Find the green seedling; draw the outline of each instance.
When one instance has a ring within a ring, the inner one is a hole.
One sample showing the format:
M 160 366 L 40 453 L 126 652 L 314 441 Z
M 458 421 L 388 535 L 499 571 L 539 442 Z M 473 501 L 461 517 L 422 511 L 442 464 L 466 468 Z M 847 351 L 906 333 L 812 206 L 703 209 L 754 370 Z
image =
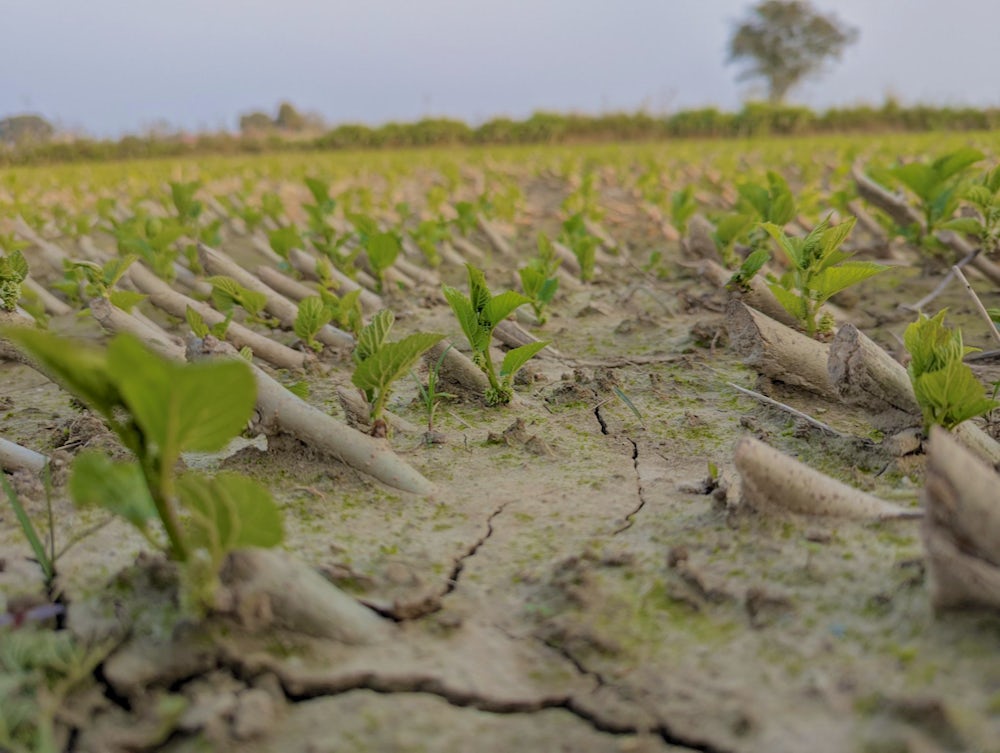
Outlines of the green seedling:
M 226 313 L 224 320 L 213 325 L 209 326 L 199 312 L 187 305 L 185 313 L 186 320 L 192 332 L 196 337 L 201 338 L 211 335 L 220 340 L 225 339 L 226 333 L 233 317 L 233 309 Z
M 758 222 L 784 226 L 795 217 L 795 202 L 794 197 L 785 179 L 776 172 L 767 171 L 767 186 L 754 183 L 744 183 L 737 186 L 737 190 L 744 204 L 751 209 Z
M 281 514 L 268 491 L 249 478 L 233 473 L 218 473 L 214 478 L 195 472 L 176 473 L 182 452 L 217 452 L 244 428 L 254 409 L 256 388 L 253 376 L 246 363 L 238 359 L 186 364 L 171 362 L 149 350 L 131 335 L 121 334 L 111 340 L 106 350 L 36 330 L 8 327 L 3 334 L 22 348 L 62 385 L 102 418 L 135 459 L 118 463 L 99 451 L 82 452 L 74 461 L 68 487 L 76 506 L 99 506 L 129 521 L 149 542 L 183 565 L 185 606 L 194 610 L 212 602 L 218 570 L 226 553 L 240 547 L 277 545 L 282 539 Z
M 360 300 L 361 292 L 360 288 L 348 292 L 339 297 L 335 294 L 321 287 L 318 292 L 324 304 L 331 314 L 331 320 L 338 328 L 350 332 L 356 337 L 363 327 L 363 318 Z
M 355 366 L 351 382 L 363 391 L 369 406 L 373 435 L 385 436 L 387 428 L 383 418 L 384 407 L 395 382 L 409 372 L 425 351 L 444 338 L 444 334 L 426 333 L 414 333 L 397 342 L 388 342 L 387 338 L 394 322 L 394 315 L 389 309 L 383 309 L 376 313 L 369 324 L 360 331 L 353 355 Z
M 22 293 L 22 283 L 27 278 L 29 271 L 27 262 L 20 250 L 14 249 L 0 256 L 0 310 L 11 312 L 15 310 Z
M 314 339 L 321 329 L 332 321 L 334 313 L 323 301 L 320 296 L 311 296 L 300 300 L 298 307 L 297 314 L 294 324 L 294 333 L 304 341 L 307 346 L 318 352 L 322 350 L 323 344 Z
M 248 322 L 260 324 L 270 327 L 276 327 L 279 323 L 277 319 L 263 315 L 268 302 L 267 297 L 264 293 L 248 289 L 242 286 L 230 277 L 218 275 L 207 278 L 212 287 L 212 298 L 214 306 L 220 311 L 229 314 L 237 305 L 246 312 Z
M 689 185 L 682 189 L 673 193 L 670 200 L 670 209 L 671 223 L 682 237 L 687 233 L 688 222 L 697 210 L 697 203 L 694 197 L 694 187 Z
M 831 226 L 827 217 L 805 237 L 788 237 L 780 226 L 764 222 L 763 227 L 785 254 L 791 264 L 791 269 L 779 279 L 769 280 L 768 285 L 781 305 L 795 317 L 810 337 L 830 333 L 834 322 L 827 316 L 821 316 L 821 306 L 835 294 L 853 285 L 884 271 L 887 267 L 871 262 L 848 261 L 850 254 L 839 249 L 848 236 L 855 223 L 854 217 L 836 226 Z
M 538 253 L 526 266 L 518 270 L 524 293 L 528 298 L 540 326 L 547 321 L 546 309 L 554 297 L 558 289 L 558 278 L 554 276 L 560 264 L 560 260 L 556 255 L 551 242 L 543 232 L 538 237 Z
M 450 345 L 441 353 L 435 364 L 429 369 L 426 386 L 422 383 L 415 373 L 410 372 L 417 384 L 421 403 L 427 416 L 428 436 L 434 433 L 434 419 L 441 400 L 446 399 L 454 399 L 456 395 L 438 390 L 440 370 L 447 353 L 454 346 Z
M 460 236 L 467 237 L 478 226 L 478 209 L 476 205 L 471 202 L 463 201 L 455 202 L 454 208 L 456 212 L 456 217 L 453 223 Z
M 963 147 L 928 163 L 915 162 L 895 167 L 888 171 L 890 175 L 903 184 L 917 199 L 918 207 L 923 217 L 923 228 L 902 228 L 904 234 L 925 246 L 929 244 L 934 232 L 952 218 L 964 190 L 966 173 L 971 166 L 983 159 L 983 154 L 978 150 L 968 147 Z
M 976 217 L 961 217 L 949 220 L 940 226 L 944 229 L 949 229 L 975 236 L 979 243 L 981 253 L 992 254 L 1000 247 L 1000 165 L 985 174 L 979 181 L 966 187 L 960 197 L 975 211 Z
M 177 241 L 185 235 L 185 226 L 173 218 L 150 217 L 140 212 L 119 222 L 111 218 L 108 230 L 116 239 L 119 252 L 122 256 L 135 255 L 141 258 L 159 277 L 172 282 L 176 274 L 174 266 L 178 256 Z
M 84 279 L 84 292 L 87 298 L 105 298 L 118 308 L 129 311 L 148 296 L 134 291 L 117 289 L 115 286 L 138 257 L 133 254 L 110 259 L 102 265 L 89 261 L 66 262 L 72 270 L 77 270 Z
M 712 236 L 724 265 L 731 269 L 737 266 L 739 259 L 735 250 L 735 246 L 738 240 L 745 237 L 755 222 L 751 214 L 737 213 L 726 213 L 718 218 Z
M 508 404 L 513 397 L 513 379 L 518 370 L 532 357 L 547 345 L 547 341 L 535 342 L 508 351 L 503 360 L 498 374 L 493 364 L 490 348 L 493 330 L 520 306 L 531 302 L 528 297 L 512 291 L 507 291 L 493 296 L 488 289 L 483 272 L 468 263 L 469 293 L 468 298 L 455 288 L 445 285 L 442 290 L 458 321 L 473 351 L 473 361 L 486 375 L 490 384 L 485 396 L 487 405 L 494 406 Z
M 364 246 L 366 254 L 376 281 L 376 288 L 379 293 L 384 292 L 385 272 L 391 267 L 398 257 L 402 249 L 400 240 L 396 233 L 389 231 L 375 233 L 365 239 Z
M 284 225 L 268 233 L 268 238 L 271 249 L 283 260 L 279 266 L 283 272 L 294 273 L 294 269 L 289 261 L 290 253 L 293 249 L 301 249 L 305 245 L 298 228 L 294 225 Z
M 564 221 L 560 239 L 572 251 L 580 266 L 580 280 L 588 283 L 594 279 L 596 259 L 596 252 L 600 241 L 587 230 L 583 212 L 577 212 Z
M 411 233 L 411 237 L 426 259 L 429 265 L 435 268 L 441 264 L 441 255 L 438 249 L 441 244 L 451 239 L 451 230 L 447 222 L 441 219 L 424 220 L 417 226 L 416 230 Z
M 950 430 L 962 422 L 987 413 L 1000 405 L 994 400 L 987 398 L 985 387 L 976 377 L 969 366 L 963 362 L 964 356 L 979 349 L 964 346 L 961 330 L 947 328 L 944 324 L 945 309 L 931 319 L 921 314 L 916 322 L 910 323 L 904 334 L 904 344 L 911 356 L 907 370 L 923 414 L 925 431 L 935 424 Z

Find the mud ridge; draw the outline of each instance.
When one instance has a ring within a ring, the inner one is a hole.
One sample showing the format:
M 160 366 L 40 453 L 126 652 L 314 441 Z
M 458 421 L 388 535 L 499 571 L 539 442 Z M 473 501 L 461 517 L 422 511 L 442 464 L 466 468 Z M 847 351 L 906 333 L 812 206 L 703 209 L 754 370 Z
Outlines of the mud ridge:
M 675 734 L 662 722 L 653 728 L 618 722 L 586 708 L 571 695 L 557 695 L 535 699 L 501 699 L 448 687 L 440 678 L 424 675 L 404 675 L 388 677 L 372 672 L 364 672 L 338 681 L 317 682 L 297 690 L 290 689 L 285 677 L 278 675 L 283 692 L 289 703 L 296 703 L 363 690 L 386 695 L 418 693 L 432 695 L 457 708 L 472 708 L 483 712 L 503 715 L 536 713 L 554 709 L 562 709 L 584 722 L 597 732 L 616 735 L 632 735 L 652 732 L 660 737 L 666 744 L 701 753 L 730 753 L 703 742 L 687 740 Z

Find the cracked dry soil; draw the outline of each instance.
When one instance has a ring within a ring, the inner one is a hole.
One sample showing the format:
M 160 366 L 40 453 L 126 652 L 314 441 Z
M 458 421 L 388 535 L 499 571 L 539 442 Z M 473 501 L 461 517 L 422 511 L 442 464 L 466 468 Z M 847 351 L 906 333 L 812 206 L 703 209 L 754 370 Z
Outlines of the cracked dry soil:
M 754 515 L 741 509 L 731 457 L 734 441 L 747 431 L 842 479 L 890 498 L 913 499 L 922 480 L 919 460 L 887 457 L 867 442 L 830 438 L 733 392 L 727 381 L 754 387 L 757 379 L 721 346 L 700 347 L 691 331 L 722 330 L 722 297 L 680 268 L 669 281 L 643 279 L 652 296 L 627 295 L 618 270 L 587 290 L 565 293 L 545 331 L 563 356 L 533 360 L 515 406 L 491 411 L 471 402 L 448 402 L 438 414 L 445 444 L 426 445 L 417 437 L 396 435 L 393 445 L 438 488 L 426 500 L 394 492 L 294 445 L 245 450 L 222 464 L 266 480 L 285 508 L 287 548 L 383 618 L 392 637 L 369 645 L 349 646 L 274 630 L 252 632 L 237 625 L 176 623 L 168 598 L 149 587 L 126 640 L 115 647 L 63 714 L 71 749 L 90 751 L 510 751 L 702 751 L 714 753 L 997 750 L 1000 737 L 1000 621 L 987 615 L 933 616 L 928 605 L 918 528 L 910 521 L 863 523 Z M 3 389 L 17 398 L 3 429 L 13 440 L 54 448 L 77 418 L 66 396 L 24 367 L 4 364 Z M 67 553 L 62 569 L 69 598 L 81 602 L 133 561 L 142 543 L 114 522 Z M 4 561 L 0 589 L 7 596 L 34 586 L 38 577 L 6 511 L 0 533 Z M 856 435 L 865 418 L 812 397 L 782 391 L 780 399 Z M 445 306 L 410 308 L 401 300 L 399 320 L 414 329 L 452 331 Z M 92 522 L 60 497 L 57 503 L 60 536 Z M 412 388 L 402 385 L 391 409 L 419 425 Z M 316 380 L 310 400 L 331 411 L 333 389 Z M 42 496 L 28 484 L 23 490 L 33 515 L 42 511 Z M 77 447 L 103 438 L 74 438 Z

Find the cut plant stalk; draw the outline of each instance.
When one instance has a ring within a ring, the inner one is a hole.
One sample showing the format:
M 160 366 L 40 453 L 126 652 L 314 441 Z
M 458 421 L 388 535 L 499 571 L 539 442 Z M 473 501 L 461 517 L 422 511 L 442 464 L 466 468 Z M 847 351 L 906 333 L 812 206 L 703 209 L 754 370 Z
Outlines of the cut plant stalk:
M 792 327 L 796 325 L 797 321 L 778 301 L 764 280 L 760 276 L 755 276 L 745 283 L 745 288 L 730 289 L 729 285 L 734 273 L 711 258 L 701 263 L 700 274 L 719 288 L 729 290 L 732 296 L 742 301 L 747 305 L 786 326 Z
M 753 367 L 769 378 L 794 386 L 800 387 L 825 397 L 834 398 L 838 396 L 828 377 L 826 366 L 828 357 L 828 346 L 774 320 L 760 312 L 734 299 L 727 308 L 726 323 L 731 343 L 735 351 L 744 357 L 744 363 Z
M 922 510 L 903 508 L 851 487 L 821 473 L 756 439 L 745 435 L 737 444 L 734 456 L 734 462 L 742 480 L 742 496 L 745 503 L 760 512 L 779 511 L 810 515 L 865 519 L 920 518 Z
M 920 415 L 920 408 L 913 391 L 912 385 L 904 367 L 880 346 L 851 324 L 844 324 L 837 332 L 829 348 L 828 369 L 829 379 L 842 399 L 849 404 L 859 406 L 879 413 L 880 428 L 900 429 L 916 424 L 915 417 Z
M 931 602 L 936 609 L 943 610 L 976 607 L 1000 610 L 1000 560 L 996 555 L 1000 548 L 1000 508 L 997 504 L 997 490 L 1000 486 L 1000 476 L 940 427 L 932 427 L 926 472 L 926 480 L 922 498 L 926 513 L 922 531 L 927 557 Z
M 0 470 L 11 472 L 18 470 L 27 470 L 36 473 L 42 471 L 49 461 L 47 456 L 4 438 L 0 436 Z

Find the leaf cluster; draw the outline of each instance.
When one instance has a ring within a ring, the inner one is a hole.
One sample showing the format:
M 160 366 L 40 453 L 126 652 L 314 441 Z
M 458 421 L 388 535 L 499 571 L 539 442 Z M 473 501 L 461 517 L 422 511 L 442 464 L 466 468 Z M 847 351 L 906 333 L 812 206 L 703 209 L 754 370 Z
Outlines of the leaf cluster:
M 539 325 L 544 324 L 547 318 L 545 310 L 554 297 L 558 289 L 558 278 L 554 276 L 562 260 L 556 256 L 554 248 L 547 235 L 543 233 L 538 235 L 536 256 L 530 260 L 526 266 L 519 269 L 518 272 L 524 293 L 528 297 Z
M 885 266 L 871 262 L 849 261 L 851 255 L 839 248 L 853 228 L 856 220 L 853 218 L 831 227 L 828 216 L 804 237 L 788 237 L 780 226 L 766 222 L 762 226 L 788 258 L 792 269 L 779 278 L 768 281 L 769 288 L 784 308 L 797 319 L 811 337 L 828 332 L 833 323 L 827 319 L 819 317 L 821 306 L 834 295 L 885 270 Z
M 442 291 L 453 311 L 473 351 L 473 361 L 486 375 L 490 383 L 485 398 L 489 406 L 508 404 L 513 396 L 513 379 L 518 370 L 532 357 L 547 345 L 547 341 L 536 342 L 510 350 L 506 353 L 498 373 L 493 364 L 490 348 L 493 330 L 520 306 L 531 302 L 529 297 L 513 291 L 507 291 L 493 296 L 486 283 L 483 272 L 471 264 L 467 264 L 469 291 L 468 297 L 454 287 L 444 285 Z
M 580 277 L 582 282 L 589 282 L 594 280 L 597 248 L 600 244 L 599 240 L 587 230 L 584 212 L 580 211 L 570 216 L 563 222 L 562 229 L 559 239 L 572 251 L 580 266 Z
M 257 399 L 253 375 L 241 359 L 187 364 L 174 363 L 155 354 L 130 335 L 120 334 L 111 340 L 106 350 L 36 330 L 11 328 L 4 334 L 26 351 L 70 392 L 103 418 L 135 460 L 117 463 L 98 451 L 82 452 L 74 462 L 69 485 L 74 502 L 79 506 L 96 505 L 124 518 L 153 544 L 192 569 L 191 596 L 194 604 L 204 604 L 210 597 L 218 568 L 226 552 L 242 546 L 276 546 L 282 539 L 281 515 L 268 490 L 249 479 L 235 474 L 219 474 L 213 478 L 194 472 L 175 473 L 182 452 L 217 452 L 246 426 Z
M 917 239 L 923 242 L 952 218 L 965 191 L 967 173 L 970 167 L 984 158 L 983 153 L 970 147 L 964 147 L 948 153 L 928 163 L 912 162 L 894 167 L 887 172 L 906 187 L 917 199 L 924 222 Z
M 979 349 L 964 346 L 961 330 L 947 328 L 944 324 L 945 309 L 930 319 L 921 313 L 916 322 L 910 323 L 904 334 L 904 344 L 911 357 L 907 370 L 924 417 L 925 431 L 935 424 L 950 430 L 962 422 L 989 412 L 1000 404 L 986 397 L 985 387 L 963 360 L 964 356 Z
M 20 250 L 14 249 L 0 256 L 0 310 L 9 311 L 14 311 L 21 296 L 21 284 L 27 278 L 29 271 L 27 262 Z
M 361 329 L 352 357 L 356 366 L 352 375 L 352 383 L 363 391 L 370 407 L 370 418 L 375 432 L 379 429 L 378 423 L 382 418 L 385 404 L 395 382 L 410 371 L 425 351 L 444 338 L 444 334 L 428 333 L 417 333 L 409 335 L 398 342 L 388 342 L 388 336 L 394 322 L 392 310 L 382 309 L 374 315 L 368 325 Z

